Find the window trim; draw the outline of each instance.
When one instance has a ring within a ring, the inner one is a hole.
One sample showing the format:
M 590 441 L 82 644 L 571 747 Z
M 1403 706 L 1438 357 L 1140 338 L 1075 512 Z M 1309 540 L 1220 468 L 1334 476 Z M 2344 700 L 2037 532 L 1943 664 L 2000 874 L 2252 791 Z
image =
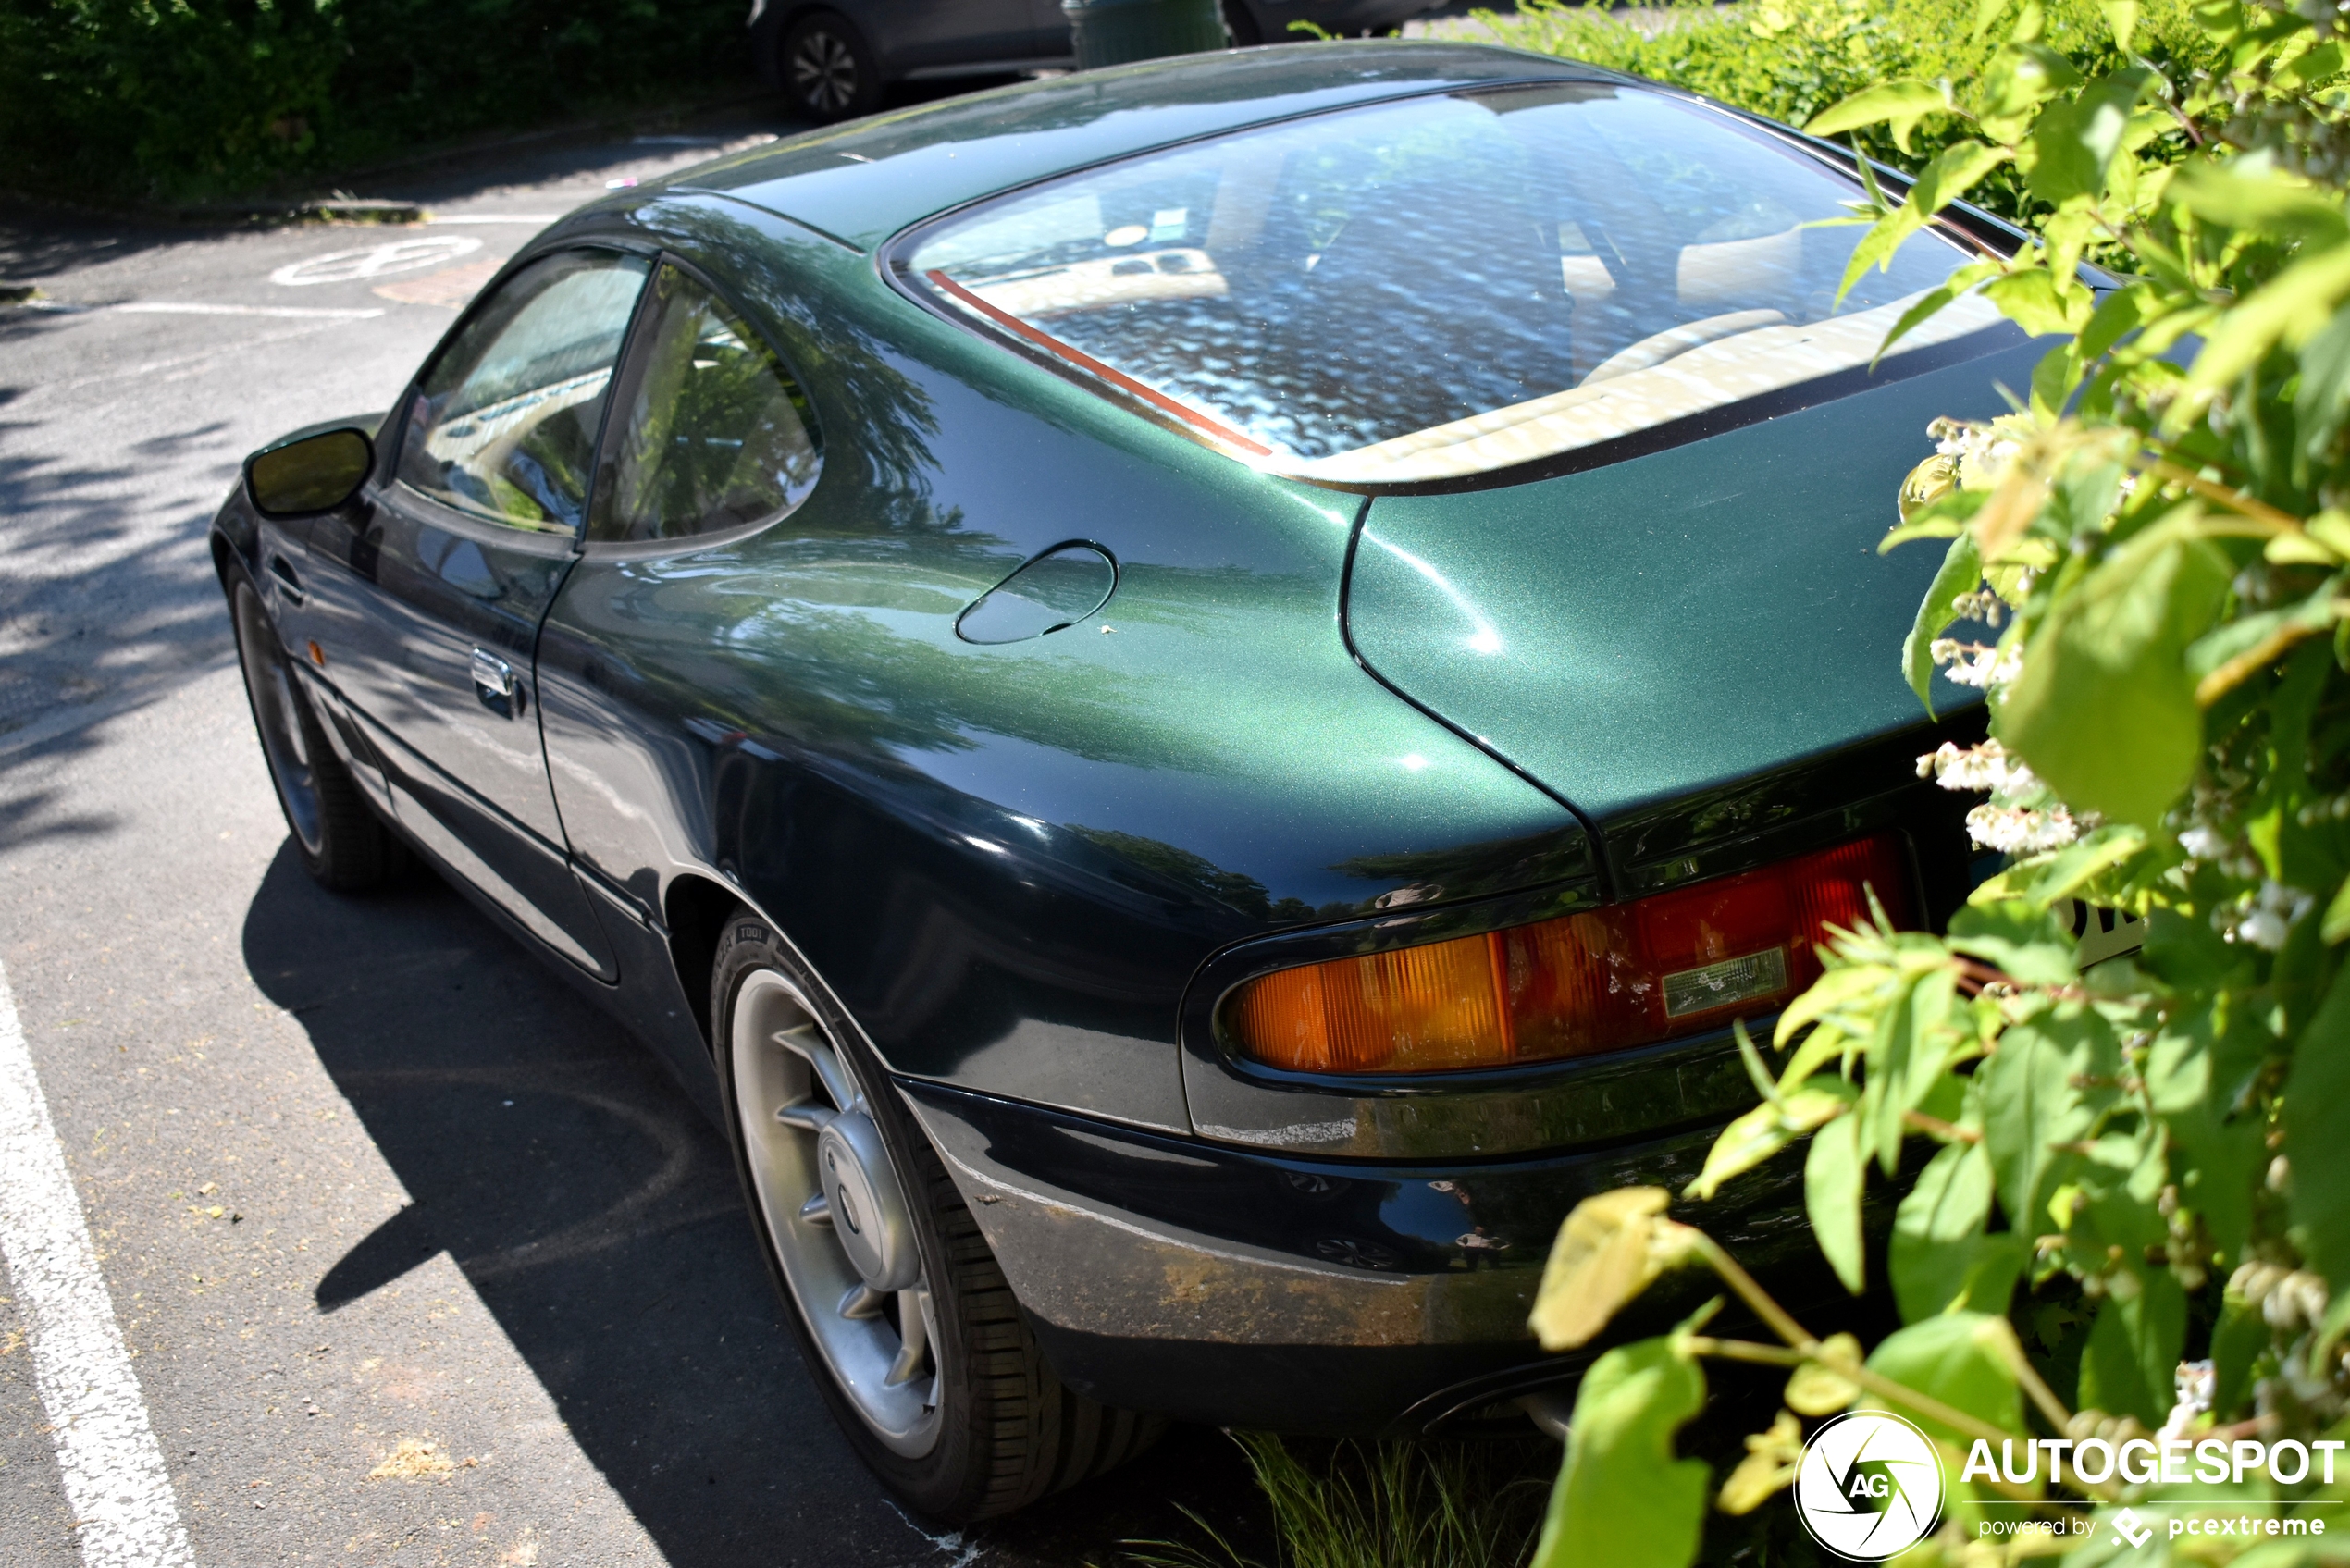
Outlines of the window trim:
M 649 274 L 617 363 L 596 448 L 588 502 L 575 540 L 578 554 L 599 560 L 637 560 L 680 554 L 734 544 L 765 530 L 808 506 L 822 485 L 826 468 L 823 426 L 810 379 L 801 374 L 761 319 L 687 258 L 668 248 L 652 248 L 653 271 Z M 597 540 L 587 537 L 587 523 L 594 514 L 597 489 L 620 432 L 612 414 L 641 373 L 649 338 L 646 316 L 659 267 L 670 265 L 710 295 L 757 335 L 800 392 L 807 404 L 808 431 L 816 455 L 816 476 L 799 500 L 751 522 L 678 537 L 638 540 Z
M 1082 176 L 1218 141 L 1234 139 L 1313 119 L 1439 97 L 1584 81 L 1656 94 L 1729 121 L 1727 128 L 1847 182 L 1856 195 L 1865 193 L 1856 156 L 1837 145 L 1693 93 L 1611 71 L 1588 69 L 1442 85 L 1224 129 L 1058 171 L 985 193 L 910 223 L 873 250 L 874 265 L 884 284 L 926 313 L 1156 426 L 1262 473 L 1331 492 L 1368 496 L 1453 494 L 1511 487 L 1614 464 L 1991 355 L 2029 339 L 2007 321 L 1865 365 L 1829 374 L 1589 445 L 1482 472 L 1418 481 L 1337 480 L 1297 473 L 1251 458 L 1260 444 L 1204 412 L 1197 414 L 1119 372 L 1061 344 L 1040 328 L 1022 333 L 961 307 L 913 269 L 912 253 L 929 235 L 975 213 Z M 1924 228 L 1977 256 L 1998 256 L 2023 241 L 2022 232 L 1963 203 L 1952 203 Z M 1911 179 L 1870 161 L 1892 194 L 1907 193 Z
M 550 557 L 576 555 L 594 501 L 595 469 L 592 465 L 582 504 L 580 525 L 571 531 L 536 530 L 503 525 L 452 508 L 399 477 L 413 421 L 410 416 L 424 386 L 467 327 L 487 309 L 489 302 L 518 275 L 539 263 L 568 253 L 601 252 L 649 260 L 644 282 L 648 287 L 662 253 L 659 247 L 624 238 L 597 236 L 591 239 L 570 239 L 517 253 L 472 299 L 413 375 L 387 419 L 394 439 L 377 441 L 380 457 L 378 490 L 398 490 L 402 503 L 427 508 L 433 525 L 484 543 L 521 547 L 526 553 Z M 614 380 L 625 364 L 642 315 L 647 287 L 641 287 L 623 331 L 622 347 L 613 363 Z M 611 400 L 607 396 L 591 452 L 599 463 L 610 425 Z

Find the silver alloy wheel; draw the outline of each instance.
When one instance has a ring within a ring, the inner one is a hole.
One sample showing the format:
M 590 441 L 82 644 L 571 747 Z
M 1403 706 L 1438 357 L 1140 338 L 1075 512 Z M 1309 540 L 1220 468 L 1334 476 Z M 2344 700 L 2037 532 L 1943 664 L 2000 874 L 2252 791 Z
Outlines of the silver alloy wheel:
M 847 41 L 826 28 L 813 28 L 799 39 L 789 64 L 794 87 L 802 102 L 822 114 L 837 114 L 853 101 L 859 85 L 859 71 L 856 58 Z
M 268 767 L 290 825 L 305 852 L 315 858 L 323 848 L 323 821 L 316 780 L 291 673 L 278 638 L 252 588 L 240 585 L 235 602 L 240 661 Z
M 895 1453 L 918 1459 L 935 1446 L 942 1429 L 934 1309 L 902 1191 L 857 1077 L 796 984 L 773 969 L 758 969 L 742 981 L 733 1009 L 729 1045 L 736 1103 L 753 1186 L 790 1292 L 832 1376 L 873 1434 Z

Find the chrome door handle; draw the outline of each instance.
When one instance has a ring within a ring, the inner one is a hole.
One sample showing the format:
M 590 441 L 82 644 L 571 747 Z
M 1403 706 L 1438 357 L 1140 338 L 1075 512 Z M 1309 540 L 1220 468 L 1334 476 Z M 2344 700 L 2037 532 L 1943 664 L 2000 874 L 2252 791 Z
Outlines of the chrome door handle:
M 280 590 L 291 602 L 298 606 L 303 602 L 304 595 L 296 574 L 283 556 L 272 555 L 268 564 L 268 570 Z
M 512 666 L 505 661 L 477 647 L 471 655 L 471 675 L 477 696 L 484 705 L 503 716 L 512 717 L 519 710 L 518 686 Z

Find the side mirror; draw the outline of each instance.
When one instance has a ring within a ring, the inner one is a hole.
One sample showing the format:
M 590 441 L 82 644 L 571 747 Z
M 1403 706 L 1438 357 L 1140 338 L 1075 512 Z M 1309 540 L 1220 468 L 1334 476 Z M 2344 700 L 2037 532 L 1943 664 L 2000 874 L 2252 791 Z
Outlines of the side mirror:
M 300 438 L 260 451 L 247 461 L 245 477 L 247 493 L 255 509 L 266 516 L 278 517 L 324 512 L 340 505 L 355 494 L 374 467 L 372 440 L 360 429 L 344 427 Z

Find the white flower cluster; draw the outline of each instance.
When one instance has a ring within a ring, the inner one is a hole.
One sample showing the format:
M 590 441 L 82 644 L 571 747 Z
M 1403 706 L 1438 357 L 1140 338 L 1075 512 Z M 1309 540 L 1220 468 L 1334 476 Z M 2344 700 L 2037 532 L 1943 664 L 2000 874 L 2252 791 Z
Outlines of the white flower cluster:
M 1978 621 L 1995 629 L 2000 625 L 2007 611 L 2007 605 L 1998 593 L 1986 588 L 1980 591 L 1960 594 L 1953 599 L 1951 608 L 1954 619 L 1961 621 Z
M 2197 822 L 2179 834 L 2179 845 L 2192 858 L 2202 861 L 2218 861 L 2227 853 L 2231 841 L 2208 823 Z
M 1928 648 L 1933 662 L 1945 668 L 1947 678 L 1958 684 L 1991 692 L 2010 685 L 2021 672 L 2021 650 L 1946 639 L 1936 639 Z
M 1985 803 L 1972 809 L 1965 821 L 1970 836 L 1978 846 L 2010 855 L 2030 855 L 2062 847 L 2077 840 L 2083 827 L 2064 806 L 2039 810 Z
M 2315 897 L 2303 890 L 2266 879 L 2257 894 L 2214 911 L 2214 920 L 2229 942 L 2242 941 L 2272 952 L 2282 949 L 2292 925 L 2310 910 Z
M 1940 455 L 1955 459 L 1962 465 L 1973 466 L 1985 476 L 2003 466 L 2019 451 L 2018 443 L 2004 433 L 1989 426 L 1967 424 L 1953 420 L 1939 420 L 1930 432 L 1937 437 L 1936 451 Z
M 2005 751 L 1998 740 L 1987 740 L 1964 749 L 1948 741 L 1944 743 L 1935 751 L 1917 758 L 1918 778 L 1933 778 L 1943 788 L 1955 791 L 1972 790 L 2020 795 L 2037 789 L 2040 782 L 2024 763 Z

